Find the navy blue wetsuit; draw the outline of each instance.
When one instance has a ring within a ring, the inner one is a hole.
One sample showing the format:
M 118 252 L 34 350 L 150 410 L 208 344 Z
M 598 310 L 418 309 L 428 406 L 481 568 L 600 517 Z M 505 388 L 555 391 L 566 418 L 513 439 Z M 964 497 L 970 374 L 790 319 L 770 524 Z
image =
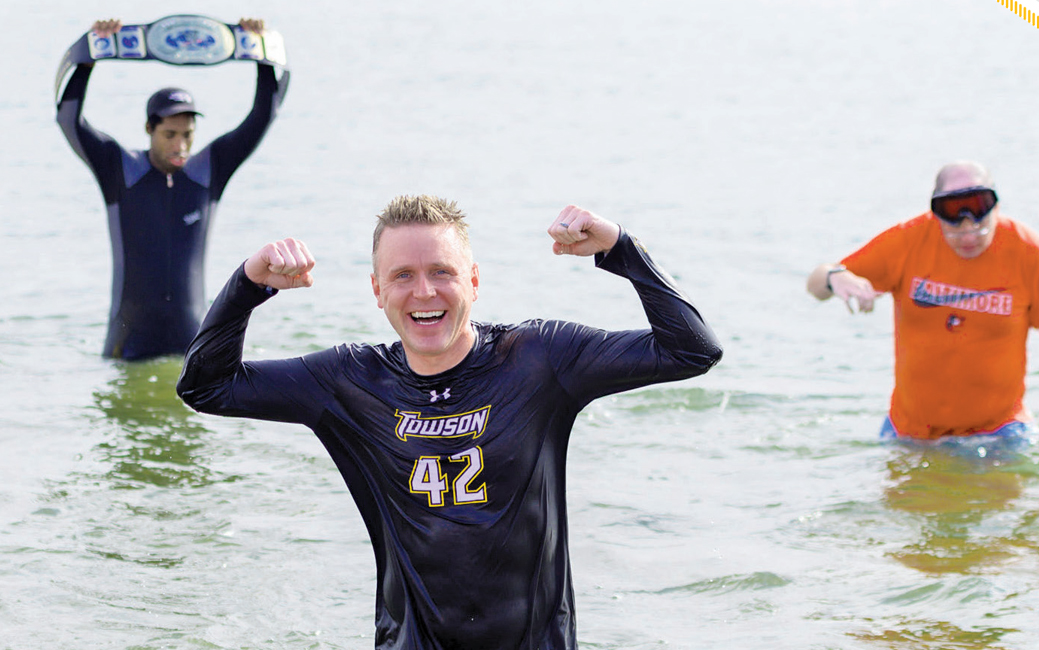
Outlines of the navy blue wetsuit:
M 304 424 L 314 430 L 341 471 L 370 534 L 377 562 L 376 648 L 380 650 L 512 650 L 563 650 L 577 647 L 565 500 L 565 460 L 569 436 L 577 414 L 595 398 L 653 383 L 677 380 L 703 374 L 721 359 L 721 346 L 694 306 L 635 241 L 622 231 L 620 241 L 596 264 L 633 282 L 653 329 L 610 332 L 568 322 L 535 320 L 516 325 L 476 324 L 477 341 L 465 360 L 445 373 L 421 377 L 410 370 L 400 343 L 385 345 L 346 344 L 294 359 L 241 362 L 244 337 L 250 311 L 274 293 L 249 281 L 240 267 L 215 301 L 187 355 L 178 391 L 187 403 L 202 412 Z
M 141 359 L 184 352 L 197 331 L 204 311 L 204 259 L 207 235 L 217 204 L 232 173 L 256 148 L 276 114 L 281 97 L 273 67 L 258 64 L 256 93 L 252 111 L 236 129 L 218 138 L 188 160 L 183 168 L 168 176 L 151 165 L 147 151 L 128 151 L 107 135 L 94 129 L 82 116 L 84 99 L 92 66 L 80 65 L 72 76 L 58 105 L 57 120 L 74 151 L 87 163 L 97 179 L 107 208 L 113 260 L 112 297 L 108 331 L 103 351 L 105 356 L 126 359 Z

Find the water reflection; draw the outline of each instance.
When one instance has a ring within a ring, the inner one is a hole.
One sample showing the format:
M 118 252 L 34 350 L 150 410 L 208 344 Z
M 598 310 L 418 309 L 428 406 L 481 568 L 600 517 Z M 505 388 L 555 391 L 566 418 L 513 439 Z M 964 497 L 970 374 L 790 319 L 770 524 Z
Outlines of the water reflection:
M 916 444 L 899 445 L 898 453 L 887 463 L 890 481 L 884 492 L 884 501 L 890 509 L 910 515 L 909 523 L 915 530 L 915 541 L 888 555 L 909 568 L 932 574 L 969 574 L 999 565 L 1027 550 L 1036 548 L 1026 531 L 1029 518 L 1015 515 L 1016 505 L 1029 482 L 1035 480 L 1035 464 L 1028 456 L 1027 440 L 1005 441 L 959 441 L 935 445 Z M 1003 513 L 1009 513 L 1010 517 L 999 517 Z
M 966 629 L 945 621 L 919 620 L 907 618 L 900 621 L 896 629 L 888 629 L 880 631 L 854 634 L 853 637 L 880 647 L 895 649 L 918 649 L 922 650 L 954 648 L 968 649 L 1005 650 L 1011 647 L 1003 643 L 1005 637 L 1020 633 L 1017 629 L 996 627 L 979 629 Z
M 1037 512 L 1027 510 L 1032 500 L 1026 495 L 1037 479 L 1033 442 L 1028 437 L 1004 440 L 980 437 L 936 443 L 894 443 L 887 467 L 889 478 L 882 501 L 897 521 L 909 528 L 909 540 L 895 534 L 886 536 L 894 549 L 885 554 L 905 567 L 926 575 L 925 580 L 890 584 L 880 605 L 902 613 L 889 617 L 864 617 L 868 629 L 848 635 L 873 647 L 934 649 L 1009 650 L 1026 631 L 1020 627 L 1021 620 L 1033 620 L 1027 605 L 1021 606 L 1013 589 L 1000 588 L 1015 567 L 1031 566 L 1039 546 L 1036 541 Z M 959 612 L 950 620 L 942 620 L 952 612 Z
M 105 475 L 116 487 L 130 489 L 141 487 L 145 484 L 162 487 L 179 486 L 203 486 L 213 482 L 212 471 L 202 463 L 200 435 L 206 431 L 174 392 L 182 362 L 178 357 L 151 361 L 117 364 L 119 375 L 108 383 L 107 388 L 94 392 L 94 401 L 97 407 L 115 427 L 115 437 L 96 446 L 110 470 Z

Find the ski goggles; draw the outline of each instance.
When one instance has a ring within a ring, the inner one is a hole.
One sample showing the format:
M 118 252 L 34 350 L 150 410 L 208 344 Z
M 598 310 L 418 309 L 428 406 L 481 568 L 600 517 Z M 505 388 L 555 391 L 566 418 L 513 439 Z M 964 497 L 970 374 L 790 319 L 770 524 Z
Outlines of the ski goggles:
M 976 225 L 984 220 L 996 205 L 998 198 L 994 190 L 984 187 L 970 187 L 939 194 L 931 198 L 931 210 L 938 217 L 952 226 L 959 226 L 969 217 Z

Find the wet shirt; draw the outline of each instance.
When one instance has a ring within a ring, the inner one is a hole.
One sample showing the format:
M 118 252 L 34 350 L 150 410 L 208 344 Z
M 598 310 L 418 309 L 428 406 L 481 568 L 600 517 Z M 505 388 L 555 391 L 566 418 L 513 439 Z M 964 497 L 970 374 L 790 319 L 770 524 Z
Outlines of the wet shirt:
M 1024 405 L 1027 333 L 1030 327 L 1039 327 L 1039 237 L 1029 227 L 999 216 L 991 246 L 975 259 L 963 259 L 945 242 L 937 218 L 928 213 L 888 229 L 843 261 L 850 271 L 871 281 L 876 291 L 891 292 L 894 298 L 895 342 L 895 386 L 891 400 L 890 420 L 901 435 L 923 438 L 991 432 L 1010 421 L 1031 419 Z
M 214 303 L 188 353 L 178 390 L 187 403 L 203 412 L 305 424 L 315 431 L 343 475 L 370 534 L 377 567 L 376 648 L 422 650 L 455 648 L 505 650 L 515 648 L 551 650 L 577 647 L 565 501 L 565 458 L 570 431 L 580 410 L 598 397 L 658 382 L 677 380 L 703 374 L 721 358 L 720 345 L 693 305 L 630 237 L 622 233 L 620 242 L 596 263 L 633 282 L 653 329 L 613 332 L 562 321 L 534 320 L 515 325 L 475 324 L 477 341 L 467 357 L 452 370 L 428 377 L 411 372 L 401 345 L 343 345 L 295 359 L 241 362 L 241 350 L 249 312 L 269 296 L 238 271 Z
M 104 356 L 134 360 L 184 352 L 197 330 L 204 312 L 204 256 L 207 237 L 217 204 L 231 175 L 255 149 L 275 116 L 280 97 L 273 67 L 259 64 L 253 110 L 239 126 L 190 157 L 182 169 L 168 176 L 151 165 L 147 151 L 127 151 L 109 136 L 93 128 L 81 115 L 91 67 L 80 65 L 70 80 L 58 106 L 57 121 L 73 149 L 90 167 L 101 188 L 108 215 L 113 265 L 112 296 Z

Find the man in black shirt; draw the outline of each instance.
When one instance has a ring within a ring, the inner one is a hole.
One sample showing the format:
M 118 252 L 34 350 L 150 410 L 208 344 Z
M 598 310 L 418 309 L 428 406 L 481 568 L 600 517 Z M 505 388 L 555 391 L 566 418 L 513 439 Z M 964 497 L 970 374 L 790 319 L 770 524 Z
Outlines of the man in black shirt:
M 242 362 L 244 335 L 250 311 L 282 289 L 311 286 L 314 261 L 304 244 L 291 238 L 264 247 L 241 266 L 215 301 L 187 355 L 177 391 L 189 405 L 203 412 L 305 424 L 317 433 L 345 479 L 371 537 L 377 565 L 376 649 L 575 649 L 576 627 L 567 540 L 565 462 L 568 440 L 577 414 L 598 396 L 703 374 L 721 359 L 721 346 L 692 303 L 648 256 L 641 245 L 616 224 L 572 205 L 564 209 L 549 229 L 555 254 L 594 255 L 597 266 L 629 279 L 637 290 L 652 328 L 614 333 L 568 322 L 533 320 L 516 325 L 485 324 L 469 320 L 479 287 L 479 268 L 473 261 L 463 216 L 454 203 L 426 196 L 396 198 L 379 217 L 373 244 L 372 291 L 401 340 L 391 345 L 346 344 L 294 359 Z

